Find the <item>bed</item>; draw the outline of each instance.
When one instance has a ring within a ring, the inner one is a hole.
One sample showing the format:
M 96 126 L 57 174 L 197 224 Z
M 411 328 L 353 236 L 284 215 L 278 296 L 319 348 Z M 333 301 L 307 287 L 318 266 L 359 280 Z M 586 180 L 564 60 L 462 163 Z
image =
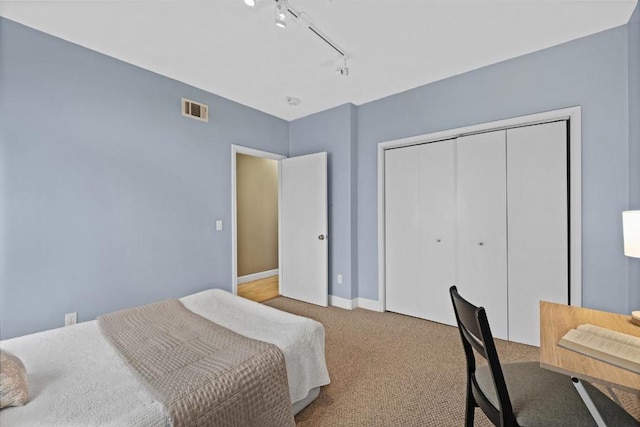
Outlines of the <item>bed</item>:
M 100 319 L 71 326 L 0 341 L 0 347 L 19 357 L 27 369 L 30 401 L 24 406 L 4 408 L 0 412 L 0 426 L 41 426 L 48 425 L 83 426 L 103 425 L 108 426 L 155 426 L 176 425 L 167 408 L 141 380 L 140 373 L 132 374 L 131 365 L 114 346 L 114 338 L 105 336 L 105 320 Z M 294 415 L 316 398 L 321 387 L 330 381 L 325 362 L 324 347 L 324 327 L 316 321 L 277 310 L 233 295 L 223 290 L 211 289 L 178 299 L 181 307 L 199 319 L 205 318 L 243 337 L 262 342 L 258 343 L 277 348 L 283 357 L 286 370 L 285 388 L 288 392 L 289 411 Z M 270 381 L 270 384 L 261 384 L 259 390 L 268 390 L 273 381 L 262 372 L 252 372 L 243 367 L 243 375 L 250 375 L 251 382 Z M 256 425 L 256 421 L 246 421 L 231 419 L 224 425 Z M 115 325 L 113 329 L 121 332 L 126 327 Z M 273 396 L 269 396 L 272 400 L 269 406 L 278 404 Z M 222 378 L 225 388 L 229 379 Z M 138 320 L 137 314 L 133 317 L 134 323 Z M 271 394 L 271 390 L 260 394 Z M 150 357 L 144 357 L 145 364 Z M 256 394 L 256 400 L 263 398 Z

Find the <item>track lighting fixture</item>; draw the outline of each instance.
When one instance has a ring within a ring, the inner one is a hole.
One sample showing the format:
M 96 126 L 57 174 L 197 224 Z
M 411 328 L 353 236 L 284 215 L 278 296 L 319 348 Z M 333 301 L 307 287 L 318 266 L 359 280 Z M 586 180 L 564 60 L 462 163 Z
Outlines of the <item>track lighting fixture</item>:
M 341 76 L 349 76 L 349 71 L 346 62 L 349 57 L 348 53 L 341 48 L 316 26 L 309 15 L 290 6 L 287 0 L 273 0 L 275 3 L 275 25 L 281 28 L 286 28 L 288 15 L 290 15 L 295 19 L 294 22 L 301 26 L 308 28 L 312 33 L 337 52 L 341 56 L 344 61 L 344 65 L 337 68 L 336 72 Z M 252 7 L 256 5 L 256 0 L 244 0 L 245 5 Z

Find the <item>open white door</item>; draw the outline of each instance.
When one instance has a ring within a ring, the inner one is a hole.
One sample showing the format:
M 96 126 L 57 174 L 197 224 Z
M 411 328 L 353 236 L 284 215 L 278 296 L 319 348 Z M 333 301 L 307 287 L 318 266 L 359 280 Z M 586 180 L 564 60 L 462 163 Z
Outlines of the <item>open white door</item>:
M 323 152 L 280 160 L 280 292 L 283 296 L 323 306 L 328 306 L 328 256 L 327 227 L 327 154 Z

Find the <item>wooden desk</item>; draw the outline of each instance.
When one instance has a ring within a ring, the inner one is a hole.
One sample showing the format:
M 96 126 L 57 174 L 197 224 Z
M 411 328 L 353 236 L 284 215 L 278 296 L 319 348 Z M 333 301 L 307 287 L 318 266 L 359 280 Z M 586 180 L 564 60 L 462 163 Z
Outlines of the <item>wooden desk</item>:
M 541 336 L 540 363 L 542 367 L 591 382 L 623 390 L 640 395 L 640 375 L 632 372 L 560 347 L 557 344 L 562 336 L 579 325 L 587 323 L 635 336 L 640 337 L 640 327 L 631 323 L 630 316 L 542 301 L 540 301 L 540 332 Z

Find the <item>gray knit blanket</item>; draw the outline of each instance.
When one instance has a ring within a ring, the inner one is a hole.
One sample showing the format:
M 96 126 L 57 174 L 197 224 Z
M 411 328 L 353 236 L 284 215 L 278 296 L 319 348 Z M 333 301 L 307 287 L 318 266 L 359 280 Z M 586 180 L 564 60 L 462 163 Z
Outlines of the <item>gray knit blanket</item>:
M 282 427 L 295 425 L 289 395 L 285 363 L 283 353 L 274 345 L 244 337 L 189 311 L 177 300 L 167 300 L 160 302 L 111 313 L 98 318 L 101 331 L 153 396 L 164 405 L 175 426 L 203 426 Z

